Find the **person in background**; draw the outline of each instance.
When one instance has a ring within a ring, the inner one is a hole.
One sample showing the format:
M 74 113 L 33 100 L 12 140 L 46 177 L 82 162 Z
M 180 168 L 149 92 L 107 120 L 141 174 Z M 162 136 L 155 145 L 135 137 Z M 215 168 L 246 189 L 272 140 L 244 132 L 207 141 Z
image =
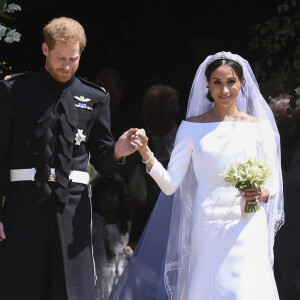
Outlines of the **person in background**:
M 147 133 L 149 137 L 149 142 L 158 160 L 166 167 L 167 167 L 174 145 L 177 129 L 177 125 L 176 118 L 179 111 L 179 105 L 180 101 L 178 92 L 171 86 L 163 84 L 156 84 L 149 87 L 146 91 L 143 98 L 142 107 L 143 122 Z M 160 189 L 154 180 L 145 173 L 145 168 L 138 155 L 134 155 L 129 158 L 128 166 L 122 169 L 123 173 L 127 171 L 129 167 L 136 172 L 139 171 L 139 176 L 132 177 L 132 182 L 139 182 L 143 179 L 143 184 L 139 184 L 139 186 L 145 186 L 145 199 L 142 207 L 138 209 L 134 215 L 130 235 L 128 247 L 124 247 L 124 252 L 130 254 L 131 256 L 140 238 L 160 192 Z M 133 160 L 136 166 L 134 169 Z
M 110 104 L 111 126 L 111 130 L 114 137 L 117 137 L 129 128 L 128 126 L 127 116 L 121 108 L 121 106 L 124 96 L 124 90 L 122 77 L 120 73 L 116 70 L 112 68 L 104 68 L 99 70 L 93 80 L 93 82 L 99 86 L 104 88 L 110 95 Z
M 96 300 L 106 300 L 108 297 L 113 287 L 117 282 L 123 271 L 128 261 L 123 252 L 123 248 L 127 245 L 129 237 L 129 232 L 131 223 L 128 219 L 127 186 L 118 174 L 107 177 L 100 177 L 92 183 L 93 220 L 93 246 L 97 277 L 96 292 Z
M 298 192 L 300 168 L 300 98 L 297 101 L 297 106 L 293 111 L 292 117 L 287 114 L 287 109 L 289 105 L 288 95 L 281 94 L 274 98 L 270 98 L 269 105 L 274 115 L 281 137 L 283 187 L 285 202 L 285 211 L 286 221 L 283 227 L 277 235 L 274 248 L 275 256 L 274 271 L 280 297 L 280 299 L 286 299 L 295 300 L 300 298 L 300 234 L 300 226 L 299 217 L 300 205 Z M 300 88 L 296 88 L 296 94 L 300 97 Z
M 147 89 L 144 96 L 142 106 L 143 122 L 148 135 L 149 135 L 153 150 L 156 154 L 159 161 L 165 166 L 168 164 L 174 145 L 177 129 L 176 117 L 179 110 L 179 101 L 180 103 L 178 92 L 173 88 L 167 85 L 160 84 L 156 84 Z

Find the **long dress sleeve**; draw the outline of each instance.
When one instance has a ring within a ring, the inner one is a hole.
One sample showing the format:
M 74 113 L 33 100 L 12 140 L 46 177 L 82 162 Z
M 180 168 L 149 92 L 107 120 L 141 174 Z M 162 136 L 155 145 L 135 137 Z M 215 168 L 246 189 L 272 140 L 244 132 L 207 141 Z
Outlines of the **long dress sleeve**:
M 161 163 L 155 160 L 153 165 L 150 171 L 148 172 L 151 176 L 157 183 L 160 188 L 166 195 L 170 195 L 174 193 L 177 189 L 182 181 L 187 171 L 191 157 L 192 153 L 192 144 L 190 136 L 188 130 L 187 122 L 183 122 L 180 126 L 177 132 L 174 149 L 171 155 L 167 170 L 163 167 Z

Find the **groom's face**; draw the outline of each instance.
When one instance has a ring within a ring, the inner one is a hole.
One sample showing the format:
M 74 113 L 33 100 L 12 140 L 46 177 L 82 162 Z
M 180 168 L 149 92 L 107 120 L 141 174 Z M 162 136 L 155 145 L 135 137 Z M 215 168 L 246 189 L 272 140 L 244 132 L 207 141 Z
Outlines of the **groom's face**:
M 61 42 L 56 42 L 56 43 L 53 49 L 50 49 L 46 43 L 43 43 L 42 47 L 43 53 L 46 57 L 46 63 L 45 65 L 46 69 L 55 80 L 61 82 L 67 82 L 74 75 L 78 68 L 80 59 L 80 47 L 79 42 L 75 43 L 74 45 Z

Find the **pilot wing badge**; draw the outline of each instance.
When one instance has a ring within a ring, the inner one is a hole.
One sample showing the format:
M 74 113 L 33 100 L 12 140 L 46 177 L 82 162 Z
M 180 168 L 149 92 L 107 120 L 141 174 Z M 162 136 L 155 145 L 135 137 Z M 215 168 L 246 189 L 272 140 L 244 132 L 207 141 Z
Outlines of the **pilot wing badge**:
M 91 99 L 87 98 L 86 98 L 83 96 L 74 96 L 74 98 L 81 102 L 83 102 L 83 103 L 91 101 Z

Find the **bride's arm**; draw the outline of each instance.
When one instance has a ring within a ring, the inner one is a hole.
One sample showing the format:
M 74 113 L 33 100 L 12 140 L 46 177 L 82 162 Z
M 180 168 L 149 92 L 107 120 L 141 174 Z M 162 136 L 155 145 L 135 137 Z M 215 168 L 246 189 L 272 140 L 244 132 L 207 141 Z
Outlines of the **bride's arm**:
M 168 166 L 168 170 L 165 169 L 158 160 L 154 157 L 152 152 L 148 146 L 148 139 L 142 130 L 140 133 L 140 137 L 144 140 L 144 145 L 139 149 L 142 159 L 146 166 L 146 170 L 157 183 L 161 190 L 167 195 L 171 195 L 176 191 L 180 184 L 188 168 L 191 156 L 192 150 L 192 144 L 189 135 L 189 133 L 186 129 L 186 127 L 181 125 L 177 132 L 175 143 Z

